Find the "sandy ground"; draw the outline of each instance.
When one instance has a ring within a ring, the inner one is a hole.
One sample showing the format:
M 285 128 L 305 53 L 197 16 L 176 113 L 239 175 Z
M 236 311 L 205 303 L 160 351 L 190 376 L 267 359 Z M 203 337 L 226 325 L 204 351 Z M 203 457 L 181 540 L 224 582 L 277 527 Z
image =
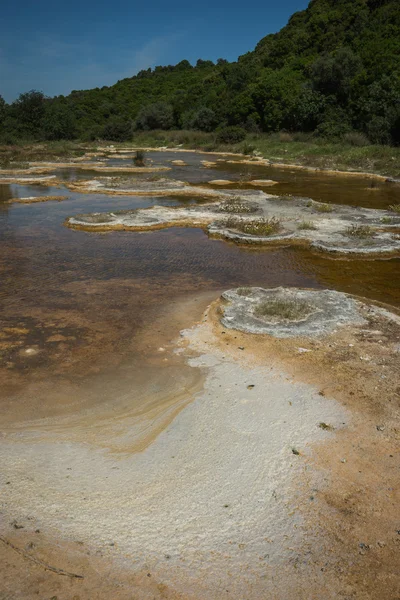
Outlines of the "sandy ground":
M 165 358 L 181 357 L 204 378 L 200 389 L 189 390 L 185 406 L 141 453 L 132 446 L 132 420 L 121 421 L 117 433 L 110 418 L 109 445 L 104 445 L 104 422 L 98 433 L 95 418 L 77 433 L 72 422 L 58 438 L 56 421 L 32 428 L 8 428 L 0 439 L 1 474 L 0 557 L 3 565 L 0 598 L 117 599 L 179 598 L 191 600 L 232 598 L 289 600 L 330 598 L 396 599 L 400 585 L 398 551 L 400 541 L 398 515 L 398 430 L 396 410 L 400 396 L 399 366 L 399 323 L 364 309 L 365 325 L 346 326 L 323 338 L 276 339 L 229 330 L 220 325 L 221 303 L 215 302 L 201 321 L 165 350 Z M 150 414 L 148 429 L 155 426 Z

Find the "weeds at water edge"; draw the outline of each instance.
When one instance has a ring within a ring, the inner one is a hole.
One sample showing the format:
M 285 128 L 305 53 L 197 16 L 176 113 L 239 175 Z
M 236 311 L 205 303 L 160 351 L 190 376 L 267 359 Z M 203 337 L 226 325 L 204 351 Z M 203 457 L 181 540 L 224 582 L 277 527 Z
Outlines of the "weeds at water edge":
M 225 224 L 228 229 L 233 229 L 246 234 L 262 236 L 269 236 L 278 233 L 282 228 L 281 221 L 274 217 L 270 218 L 246 220 L 242 220 L 235 217 L 229 217 Z

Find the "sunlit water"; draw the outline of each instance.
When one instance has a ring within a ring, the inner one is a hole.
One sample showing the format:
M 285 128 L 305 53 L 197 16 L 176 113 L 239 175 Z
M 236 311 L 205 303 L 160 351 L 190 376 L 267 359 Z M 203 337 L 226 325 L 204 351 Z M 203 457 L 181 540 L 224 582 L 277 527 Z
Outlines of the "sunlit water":
M 178 321 L 163 329 L 158 321 L 173 303 L 177 306 L 187 298 L 202 299 L 190 318 L 199 319 L 204 306 L 223 289 L 241 285 L 331 288 L 352 293 L 400 307 L 399 259 L 383 260 L 333 260 L 305 249 L 287 247 L 253 250 L 211 239 L 200 229 L 171 228 L 167 230 L 144 233 L 125 232 L 91 233 L 76 231 L 63 227 L 65 218 L 74 214 L 146 207 L 156 204 L 173 205 L 197 201 L 196 199 L 110 196 L 72 193 L 68 189 L 36 186 L 0 185 L 0 275 L 1 279 L 0 372 L 2 391 L 1 414 L 9 418 L 20 406 L 31 419 L 42 410 L 51 412 L 51 398 L 64 407 L 71 405 L 75 411 L 91 395 L 91 402 L 108 400 L 123 379 L 130 386 L 149 384 L 166 364 L 153 357 L 164 336 L 178 335 Z M 247 165 L 220 164 L 212 169 L 204 169 L 200 161 L 218 157 L 185 153 L 149 153 L 155 164 L 170 165 L 171 160 L 184 159 L 188 167 L 174 167 L 166 176 L 195 183 L 204 183 L 214 178 L 235 180 L 267 178 L 279 181 L 272 193 L 301 195 L 328 202 L 380 207 L 399 202 L 399 188 L 383 183 L 371 190 L 371 180 L 315 174 Z M 68 195 L 67 201 L 30 204 L 7 204 L 9 198 L 37 195 Z M 100 173 L 65 169 L 57 171 L 57 176 L 66 180 L 99 177 Z M 109 159 L 109 165 L 132 166 L 132 159 Z

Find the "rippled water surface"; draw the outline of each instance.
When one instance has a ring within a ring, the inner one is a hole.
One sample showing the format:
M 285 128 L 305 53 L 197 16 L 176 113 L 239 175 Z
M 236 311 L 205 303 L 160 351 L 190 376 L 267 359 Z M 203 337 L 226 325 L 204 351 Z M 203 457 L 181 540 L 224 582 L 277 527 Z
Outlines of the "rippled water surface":
M 400 307 L 399 259 L 383 260 L 333 260 L 304 249 L 289 247 L 249 250 L 218 240 L 210 240 L 201 229 L 174 228 L 146 233 L 123 232 L 91 233 L 71 230 L 62 225 L 66 217 L 83 212 L 106 211 L 150 206 L 154 204 L 173 205 L 196 201 L 195 199 L 109 196 L 73 193 L 66 189 L 36 186 L 0 185 L 0 275 L 1 279 L 0 372 L 5 414 L 22 401 L 27 409 L 36 410 L 35 398 L 40 400 L 64 388 L 63 403 L 73 396 L 106 390 L 112 377 L 124 373 L 128 381 L 136 367 L 136 381 L 143 379 L 143 356 L 150 356 L 158 342 L 157 320 L 171 304 L 183 302 L 185 298 L 204 298 L 193 315 L 199 319 L 204 303 L 227 288 L 240 285 L 326 287 L 353 293 Z M 204 169 L 200 162 L 213 156 L 172 153 L 150 153 L 155 163 L 170 165 L 171 160 L 184 159 L 189 167 L 174 167 L 167 176 L 197 183 L 205 182 L 217 177 L 240 181 L 243 172 L 255 178 L 269 178 L 280 181 L 272 193 L 291 193 L 331 202 L 385 207 L 400 200 L 398 187 L 378 183 L 378 189 L 370 189 L 371 181 L 358 178 L 316 175 L 262 167 L 221 163 L 212 169 Z M 9 198 L 38 195 L 68 195 L 67 201 L 29 204 L 7 204 Z M 57 174 L 65 179 L 96 177 L 94 172 L 63 170 Z M 132 164 L 131 160 L 110 159 L 109 164 Z M 151 341 L 143 343 L 145 331 L 152 331 Z M 162 362 L 155 360 L 154 368 L 163 369 Z

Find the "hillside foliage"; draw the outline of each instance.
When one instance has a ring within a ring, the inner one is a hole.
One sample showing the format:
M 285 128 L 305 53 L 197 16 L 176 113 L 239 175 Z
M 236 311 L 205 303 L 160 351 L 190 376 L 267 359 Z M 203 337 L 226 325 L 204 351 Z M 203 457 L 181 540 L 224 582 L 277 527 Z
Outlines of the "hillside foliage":
M 311 0 L 307 9 L 294 14 L 283 29 L 262 39 L 255 48 L 232 63 L 220 58 L 216 63 L 199 59 L 194 67 L 185 60 L 174 66 L 160 66 L 139 72 L 136 76 L 119 81 L 113 86 L 73 92 L 67 96 L 48 98 L 38 91 L 24 93 L 8 106 L 0 96 L 0 140 L 8 144 L 19 139 L 51 140 L 64 139 L 94 140 L 100 138 L 119 141 L 131 140 L 135 130 L 170 129 L 195 129 L 208 132 L 217 130 L 222 137 L 226 128 L 240 137 L 239 131 L 251 132 L 302 131 L 328 138 L 340 138 L 354 131 L 362 133 L 374 144 L 400 144 L 400 0 Z

